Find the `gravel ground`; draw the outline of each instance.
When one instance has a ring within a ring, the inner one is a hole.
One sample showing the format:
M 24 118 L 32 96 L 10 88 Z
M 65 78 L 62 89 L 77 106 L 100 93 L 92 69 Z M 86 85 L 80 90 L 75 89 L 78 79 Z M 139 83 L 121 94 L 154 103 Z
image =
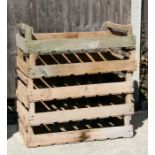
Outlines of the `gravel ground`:
M 71 144 L 60 145 L 56 145 L 44 147 L 35 148 L 27 149 L 24 144 L 18 131 L 17 130 L 17 126 L 15 125 L 8 125 L 8 155 L 74 155 L 125 155 L 147 155 L 148 143 L 148 128 L 147 111 L 140 111 L 135 114 L 133 118 L 133 122 L 135 130 L 135 136 L 132 138 L 126 138 L 111 140 L 102 141 L 86 142 Z

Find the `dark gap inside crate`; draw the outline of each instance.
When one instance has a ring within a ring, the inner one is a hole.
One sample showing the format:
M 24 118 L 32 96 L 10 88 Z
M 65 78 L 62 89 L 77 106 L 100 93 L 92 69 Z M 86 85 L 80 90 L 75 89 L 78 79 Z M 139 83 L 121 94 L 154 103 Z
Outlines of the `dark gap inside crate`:
M 20 30 L 19 29 L 19 33 L 24 39 L 25 37 L 25 32 L 24 32 Z
M 25 61 L 26 62 L 29 58 L 29 56 L 25 54 L 23 54 L 23 61 Z
M 106 53 L 104 53 L 104 55 L 105 59 L 110 60 L 108 59 L 117 60 L 119 59 L 113 56 L 108 52 Z
M 76 54 L 66 54 L 66 56 L 71 62 L 72 63 L 80 63 L 80 59 L 79 61 L 78 58 L 74 55 Z
M 98 62 L 96 61 L 113 60 L 120 60 L 120 58 L 113 55 L 107 50 L 102 50 L 101 48 L 101 50 L 94 52 L 87 53 L 89 52 L 87 51 L 83 53 L 77 52 L 79 53 L 69 54 L 53 54 L 39 55 L 37 59 L 36 60 L 36 65 L 45 65 L 45 62 L 48 65 L 60 64 L 73 63 L 79 63 L 92 62 L 91 57 L 94 61 Z M 128 49 L 122 49 L 120 55 L 124 56 L 124 59 L 128 59 L 130 54 L 130 50 Z M 116 49 L 112 52 L 114 53 L 118 53 L 120 50 L 121 49 Z
M 95 61 L 103 61 L 103 60 L 99 54 L 97 53 L 90 53 L 90 54 Z
M 41 78 L 45 81 L 43 81 L 40 79 L 35 79 L 33 80 L 34 84 L 35 85 L 39 88 L 48 88 L 47 83 L 50 87 L 61 87 L 72 86 L 79 85 L 96 84 L 103 83 L 120 82 L 125 81 L 125 74 L 123 72 L 119 72 L 117 73 L 111 73 L 103 74 L 99 73 L 99 74 L 86 75 L 82 75 L 74 76 L 75 75 L 60 77 L 43 78 Z M 47 84 L 45 84 L 46 81 Z
M 45 125 L 36 126 L 32 127 L 34 134 L 41 134 L 52 133 L 63 132 L 72 131 L 88 129 L 93 129 L 102 128 L 111 127 L 122 126 L 124 125 L 124 121 L 123 117 L 108 117 L 110 118 L 98 119 L 90 120 L 74 121 L 76 122 L 71 121 L 66 123 L 57 123 Z
M 39 56 L 40 58 L 41 59 L 37 59 L 36 62 L 36 63 L 43 63 L 43 62 L 48 65 L 52 64 L 56 64 L 55 60 L 49 55 L 43 55 Z M 39 61 L 40 62 L 38 62 L 38 61 Z
M 17 77 L 17 81 L 20 81 L 23 85 L 27 87 L 27 84 L 25 83 L 23 83 L 25 82 L 21 80 L 20 77 Z
M 91 62 L 91 61 L 88 56 L 84 53 L 77 53 L 77 54 L 82 61 L 85 62 Z
M 44 104 L 43 104 L 40 102 L 35 102 L 35 112 L 38 113 L 52 111 L 70 110 L 83 108 L 96 107 L 102 106 L 111 105 L 125 104 L 125 94 L 121 94 L 119 95 L 115 95 L 101 96 L 91 97 L 85 98 L 85 97 L 73 99 L 56 100 L 48 101 L 44 101 Z M 46 108 L 49 107 L 49 109 Z
M 101 53 L 104 57 L 106 60 L 121 60 L 117 57 L 113 56 L 110 52 L 105 52 L 107 53 Z
M 56 58 L 60 65 L 61 64 L 67 64 L 68 62 L 62 54 L 54 54 L 53 56 Z
M 123 31 L 125 32 L 121 31 L 123 32 L 109 28 L 113 35 L 120 36 L 127 36 L 127 31 Z

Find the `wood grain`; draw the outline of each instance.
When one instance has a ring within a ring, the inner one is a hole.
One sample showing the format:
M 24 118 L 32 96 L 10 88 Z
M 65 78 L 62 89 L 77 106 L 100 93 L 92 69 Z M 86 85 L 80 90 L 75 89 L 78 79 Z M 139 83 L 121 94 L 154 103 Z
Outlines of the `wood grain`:
M 132 125 L 126 126 L 111 127 L 96 129 L 98 128 L 91 129 L 87 129 L 72 131 L 63 132 L 51 133 L 42 134 L 36 135 L 33 133 L 27 133 L 24 128 L 20 120 L 19 123 L 20 132 L 22 135 L 27 146 L 28 147 L 32 147 L 45 146 L 54 144 L 73 143 L 83 141 L 103 140 L 110 138 L 108 139 L 112 139 L 122 137 L 132 137 L 133 135 L 133 127 Z
M 72 98 L 76 98 L 84 96 L 89 97 L 99 95 L 99 96 L 102 95 L 116 94 L 125 93 L 133 93 L 132 83 L 130 82 L 116 82 L 112 83 L 96 84 L 92 84 L 77 86 L 63 87 L 57 88 L 53 88 L 35 89 L 33 90 L 28 92 L 28 98 L 29 102 L 33 102 L 41 100 L 45 100 L 60 99 Z
M 29 77 L 34 78 L 38 78 L 43 76 L 46 77 L 66 76 L 73 75 L 83 75 L 87 73 L 87 74 L 102 73 L 107 73 L 119 71 L 134 71 L 136 68 L 136 64 L 134 60 L 133 61 L 127 60 L 119 60 L 115 61 L 109 61 L 84 63 L 70 64 L 57 65 L 53 65 L 43 66 L 45 65 L 39 66 L 32 66 L 29 71 Z
M 30 114 L 30 112 L 26 110 L 26 109 L 18 100 L 17 102 L 17 110 L 20 117 L 24 122 L 25 125 L 38 126 L 36 125 L 45 124 L 51 124 L 57 122 L 59 123 L 64 122 L 75 121 L 79 121 L 85 119 L 89 119 L 104 118 L 117 116 L 132 115 L 134 111 L 133 105 L 130 103 L 131 104 L 114 105 L 98 107 L 92 107 L 69 110 L 65 110 L 52 112 L 34 113 L 36 112 Z M 126 124 L 129 125 L 130 123 Z M 33 104 L 32 102 L 31 104 Z
M 131 18 L 130 20 L 131 14 L 131 0 L 98 0 L 96 3 L 96 0 L 45 0 L 47 1 L 39 0 L 7 0 L 8 10 L 7 8 L 8 16 L 8 38 L 8 76 L 7 82 L 8 80 L 8 97 L 15 97 L 16 77 L 15 71 L 16 65 L 15 61 L 15 57 L 13 57 L 13 54 L 16 54 L 16 41 L 15 43 L 16 25 L 17 23 L 22 22 L 28 24 L 33 27 L 35 32 L 67 32 L 71 31 L 75 32 L 84 31 L 93 31 L 99 30 L 103 22 L 111 20 L 111 22 L 115 22 L 125 24 L 130 24 Z M 115 3 L 118 7 L 113 7 Z

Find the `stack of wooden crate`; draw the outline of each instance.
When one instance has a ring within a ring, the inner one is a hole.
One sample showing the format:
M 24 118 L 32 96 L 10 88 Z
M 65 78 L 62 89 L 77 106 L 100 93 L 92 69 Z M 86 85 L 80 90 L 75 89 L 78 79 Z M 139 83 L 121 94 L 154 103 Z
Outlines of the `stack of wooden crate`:
M 103 27 L 107 31 L 91 32 L 77 32 L 55 33 L 34 33 L 32 28 L 24 24 L 19 24 L 16 39 L 18 49 L 17 62 L 17 73 L 18 77 L 16 94 L 17 96 L 17 108 L 19 119 L 19 130 L 25 142 L 28 147 L 34 147 L 55 144 L 68 143 L 86 141 L 118 138 L 121 137 L 132 137 L 133 133 L 133 127 L 130 122 L 131 120 L 131 116 L 134 112 L 134 106 L 132 98 L 133 91 L 132 80 L 132 73 L 136 68 L 135 55 L 135 38 L 132 33 L 130 25 L 120 25 L 106 22 Z

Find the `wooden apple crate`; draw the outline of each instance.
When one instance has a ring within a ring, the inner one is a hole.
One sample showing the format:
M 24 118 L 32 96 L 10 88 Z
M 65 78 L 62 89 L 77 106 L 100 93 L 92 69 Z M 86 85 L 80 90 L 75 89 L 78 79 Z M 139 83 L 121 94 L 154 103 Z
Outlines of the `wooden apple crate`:
M 19 130 L 22 136 L 27 147 L 34 147 L 51 145 L 56 144 L 74 143 L 78 142 L 87 141 L 102 140 L 127 137 L 132 137 L 133 135 L 133 126 L 127 123 L 127 117 L 119 116 L 121 117 L 111 117 L 107 118 L 90 120 L 72 121 L 65 123 L 43 124 L 42 124 L 38 126 L 24 126 L 21 120 L 19 120 Z
M 94 32 L 81 32 L 51 33 L 33 33 L 33 29 L 24 24 L 17 25 L 19 27 L 16 40 L 18 49 L 17 62 L 17 72 L 18 78 L 16 95 L 17 93 L 17 109 L 19 117 L 19 124 L 20 130 L 28 146 L 31 147 L 71 142 L 75 142 L 84 140 L 102 139 L 124 137 L 129 137 L 133 135 L 132 125 L 130 124 L 131 116 L 134 112 L 132 97 L 133 92 L 132 81 L 132 72 L 136 69 L 135 52 L 135 38 L 131 31 L 131 26 L 127 25 L 120 25 L 107 22 L 103 25 L 106 31 Z M 43 125 L 45 129 L 52 130 L 47 126 L 58 126 L 64 123 L 75 122 L 84 122 L 90 120 L 95 123 L 97 119 L 107 119 L 110 117 L 115 117 L 117 119 L 122 119 L 124 123 L 118 127 L 116 122 L 116 127 L 109 126 L 105 129 L 103 125 L 99 130 L 93 127 L 89 129 L 81 129 L 79 128 L 75 131 L 52 132 L 53 133 L 35 134 L 34 130 Z M 51 137 L 48 141 L 46 138 Z
M 57 122 L 67 122 L 72 120 L 76 121 L 77 120 L 99 118 L 103 118 L 113 116 L 125 115 L 129 115 L 133 114 L 133 104 L 131 100 L 133 91 L 132 82 L 127 79 L 123 78 L 124 77 L 119 78 L 117 74 L 108 74 L 104 75 L 101 74 L 97 75 L 89 75 L 81 76 L 77 78 L 77 76 L 70 77 L 52 78 L 44 78 L 43 80 L 50 86 L 51 80 L 55 85 L 55 87 L 42 87 L 44 83 L 39 79 L 34 79 L 31 81 L 36 88 L 29 90 L 29 85 L 24 85 L 23 81 L 18 79 L 17 98 L 18 98 L 17 105 L 17 109 L 19 116 L 24 120 L 25 124 L 32 125 L 39 125 L 43 123 L 47 124 Z M 67 86 L 62 86 L 61 84 L 65 84 Z M 127 74 L 128 77 L 131 74 Z M 110 77 L 114 77 L 111 80 Z M 94 83 L 98 81 L 100 83 Z

